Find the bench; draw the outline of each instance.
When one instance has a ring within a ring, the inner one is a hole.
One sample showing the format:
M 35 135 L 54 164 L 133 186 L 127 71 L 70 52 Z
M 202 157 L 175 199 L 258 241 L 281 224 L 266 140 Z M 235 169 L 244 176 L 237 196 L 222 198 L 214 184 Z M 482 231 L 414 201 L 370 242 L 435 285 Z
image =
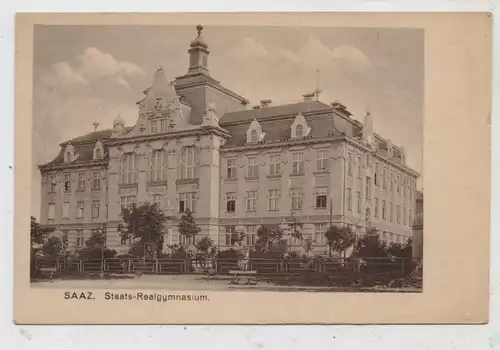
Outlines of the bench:
M 247 284 L 250 284 L 250 278 L 252 275 L 256 275 L 257 271 L 249 270 L 230 270 L 229 273 L 232 276 L 230 284 L 236 284 L 236 282 L 241 276 L 245 276 L 249 279 L 248 280 Z
M 47 277 L 48 277 L 51 281 L 54 274 L 57 270 L 55 267 L 42 267 L 44 268 L 40 268 L 40 273 L 41 271 L 42 276 Z

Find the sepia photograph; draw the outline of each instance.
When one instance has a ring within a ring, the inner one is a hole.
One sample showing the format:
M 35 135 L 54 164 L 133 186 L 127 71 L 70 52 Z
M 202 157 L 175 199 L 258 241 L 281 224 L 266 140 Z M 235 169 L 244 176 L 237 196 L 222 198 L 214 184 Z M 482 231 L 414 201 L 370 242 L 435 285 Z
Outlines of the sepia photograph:
M 31 225 L 32 260 L 31 269 L 33 288 L 103 287 L 219 290 L 420 292 L 422 287 L 423 189 L 421 185 L 424 57 L 424 32 L 420 29 L 277 27 L 223 27 L 219 26 L 38 26 L 34 27 L 33 194 Z
M 489 173 L 488 84 L 489 17 L 482 15 L 404 16 L 368 14 L 296 14 L 23 15 L 18 18 L 16 69 L 16 258 L 16 290 L 22 320 L 82 322 L 210 322 L 247 323 L 344 322 L 483 321 L 487 302 L 488 194 L 486 182 L 478 181 Z M 48 316 L 56 303 L 68 310 L 64 315 L 34 317 L 33 308 Z M 458 275 L 470 281 L 453 297 L 445 297 L 459 282 Z M 485 63 L 473 78 L 467 68 L 480 62 Z M 236 315 L 228 310 L 238 305 L 245 311 Z M 402 307 L 409 313 L 420 311 L 413 317 L 402 317 Z M 471 28 L 458 30 L 459 23 L 469 23 Z M 475 240 L 466 240 L 466 232 L 474 232 Z M 125 302 L 142 307 L 123 309 Z M 469 137 L 470 143 L 449 142 Z M 468 216 L 468 221 L 459 223 L 455 218 Z M 424 197 L 427 227 L 424 234 Z M 26 231 L 30 216 L 30 241 Z M 289 311 L 278 313 L 278 304 Z M 471 110 L 479 117 L 470 120 Z

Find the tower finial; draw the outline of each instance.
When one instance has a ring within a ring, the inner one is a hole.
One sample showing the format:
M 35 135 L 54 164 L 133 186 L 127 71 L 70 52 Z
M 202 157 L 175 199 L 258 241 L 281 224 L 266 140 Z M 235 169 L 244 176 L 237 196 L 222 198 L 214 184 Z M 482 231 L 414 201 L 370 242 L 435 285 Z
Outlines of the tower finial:
M 94 120 L 93 123 L 94 131 L 97 131 L 98 126 L 99 128 L 100 123 L 96 120 Z
M 366 108 L 366 113 L 367 115 L 371 115 L 371 108 L 369 103 Z
M 200 23 L 196 28 L 198 33 L 198 36 L 200 36 L 202 31 L 203 31 L 203 27 Z

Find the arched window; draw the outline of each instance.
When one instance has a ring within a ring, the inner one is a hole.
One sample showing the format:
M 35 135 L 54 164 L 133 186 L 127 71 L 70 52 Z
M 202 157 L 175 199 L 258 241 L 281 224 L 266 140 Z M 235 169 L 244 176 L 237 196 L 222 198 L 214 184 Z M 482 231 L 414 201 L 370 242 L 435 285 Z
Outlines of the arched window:
M 365 219 L 367 223 L 371 222 L 371 213 L 369 208 L 367 208 L 366 211 L 366 217 Z
M 296 137 L 303 137 L 303 126 L 299 124 L 299 125 L 296 126 Z
M 181 152 L 180 157 L 180 179 L 195 179 L 195 148 L 191 146 L 192 147 L 184 147 Z
M 71 152 L 67 152 L 66 155 L 66 162 L 68 162 L 68 163 L 72 161 Z
M 150 162 L 150 173 L 149 180 L 153 182 L 158 181 L 165 181 L 167 178 L 167 171 L 168 163 L 167 152 L 164 150 L 154 150 L 151 155 Z
M 258 137 L 257 132 L 256 130 L 252 130 L 251 133 L 251 142 L 256 142 L 258 141 Z
M 101 149 L 97 148 L 95 152 L 95 159 L 97 160 L 101 159 Z
M 121 160 L 121 165 L 120 178 L 122 184 L 133 184 L 137 182 L 136 154 L 132 152 L 124 154 Z

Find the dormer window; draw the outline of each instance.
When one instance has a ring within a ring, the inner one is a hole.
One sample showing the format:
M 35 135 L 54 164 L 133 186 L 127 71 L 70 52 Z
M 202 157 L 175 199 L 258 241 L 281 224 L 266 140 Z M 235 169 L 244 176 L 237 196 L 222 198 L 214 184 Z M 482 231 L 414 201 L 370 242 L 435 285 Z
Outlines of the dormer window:
M 300 138 L 307 137 L 312 129 L 308 126 L 307 122 L 302 114 L 298 114 L 295 119 L 291 127 L 290 133 L 292 138 Z
M 296 128 L 296 132 L 295 130 L 296 136 L 297 137 L 303 137 L 303 126 L 301 125 L 297 125 Z
M 250 143 L 255 143 L 263 141 L 265 136 L 265 132 L 263 132 L 262 128 L 258 121 L 254 119 L 247 130 L 247 142 Z
M 76 160 L 77 156 L 73 147 L 71 144 L 67 144 L 69 145 L 66 145 L 64 153 L 64 162 L 66 163 L 70 163 Z
M 256 130 L 252 130 L 251 133 L 251 142 L 256 142 L 258 141 L 258 137 L 257 132 Z
M 97 141 L 94 147 L 93 154 L 93 159 L 96 160 L 101 160 L 103 157 L 103 147 L 101 142 L 99 141 Z
M 72 156 L 71 152 L 67 152 L 66 155 L 66 162 L 71 162 L 72 160 Z

